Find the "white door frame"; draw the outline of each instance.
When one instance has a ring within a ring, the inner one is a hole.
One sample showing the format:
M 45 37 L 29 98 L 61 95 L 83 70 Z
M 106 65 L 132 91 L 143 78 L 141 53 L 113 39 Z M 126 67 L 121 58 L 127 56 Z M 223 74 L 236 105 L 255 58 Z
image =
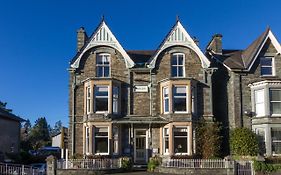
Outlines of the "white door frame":
M 146 151 L 144 152 L 146 152 L 145 156 L 146 154 L 145 160 L 147 164 L 148 160 L 148 143 L 149 129 L 143 128 L 134 128 L 134 163 L 136 163 L 136 132 L 139 131 L 144 131 L 146 132 L 145 139 L 145 147 Z

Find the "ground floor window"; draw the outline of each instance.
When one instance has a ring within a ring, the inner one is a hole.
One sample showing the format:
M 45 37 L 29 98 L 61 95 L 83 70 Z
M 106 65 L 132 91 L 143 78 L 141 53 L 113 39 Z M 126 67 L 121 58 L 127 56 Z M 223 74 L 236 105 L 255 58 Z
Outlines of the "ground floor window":
M 109 146 L 108 131 L 108 127 L 98 127 L 100 128 L 95 128 L 94 141 L 95 145 L 94 143 L 94 153 L 97 154 L 108 154 L 109 152 Z
M 260 154 L 262 155 L 266 153 L 265 142 L 265 132 L 264 128 L 256 128 L 255 130 L 256 136 L 257 134 L 258 139 Z
M 163 133 L 163 138 L 164 142 L 163 146 L 164 154 L 168 154 L 169 152 L 169 129 L 168 128 L 164 128 Z
M 119 127 L 115 126 L 113 128 L 113 135 L 112 133 L 113 137 L 113 152 L 114 154 L 118 154 L 119 147 L 118 144 L 119 144 L 118 141 L 118 134 L 119 136 L 118 128 Z
M 188 135 L 187 128 L 185 127 L 178 127 L 173 129 L 174 141 L 174 153 L 177 154 L 187 154 L 188 152 Z
M 272 154 L 281 154 L 281 128 L 271 128 L 271 132 L 272 144 Z

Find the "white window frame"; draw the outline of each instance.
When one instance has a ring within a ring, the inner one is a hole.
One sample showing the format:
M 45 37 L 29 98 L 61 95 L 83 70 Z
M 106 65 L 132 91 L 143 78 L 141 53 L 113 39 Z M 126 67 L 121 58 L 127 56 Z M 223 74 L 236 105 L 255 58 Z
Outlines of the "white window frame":
M 108 113 L 109 111 L 109 105 L 110 101 L 109 94 L 109 88 L 111 88 L 107 85 L 95 85 L 94 88 L 94 100 L 95 98 L 94 103 L 94 109 L 95 113 Z M 96 101 L 97 97 L 100 98 L 107 98 L 108 108 L 107 106 L 107 111 L 97 111 L 96 103 L 97 103 Z M 106 87 L 107 89 L 107 96 L 96 96 L 97 87 Z
M 85 151 L 86 155 L 89 155 L 90 153 L 90 148 L 89 150 L 90 146 L 90 138 L 89 140 L 90 136 L 90 129 L 87 125 L 87 127 L 85 127 Z
M 92 91 L 90 86 L 87 86 L 86 89 L 86 110 L 87 114 L 90 114 L 91 112 L 91 91 Z
M 117 86 L 113 86 L 112 91 L 112 110 L 113 114 L 119 114 L 119 87 Z
M 163 113 L 166 114 L 170 112 L 170 106 L 169 102 L 170 104 L 169 93 L 169 87 L 164 87 L 162 88 L 162 92 L 163 106 Z M 168 105 L 168 109 L 167 112 L 165 108 L 166 106 L 166 99 L 168 102 L 167 101 Z M 168 94 L 165 94 L 165 90 L 167 93 Z M 166 97 L 164 96 L 167 95 Z
M 263 56 L 265 57 L 260 57 L 260 72 L 261 76 L 265 77 L 268 76 L 275 76 L 275 61 L 274 57 L 268 56 Z M 261 60 L 263 59 L 271 59 L 271 66 L 266 65 L 262 65 L 261 62 L 262 62 Z M 262 74 L 262 70 L 263 66 L 265 68 L 271 68 L 272 74 Z
M 185 54 L 183 53 L 174 53 L 172 54 L 171 67 L 171 77 L 176 77 L 174 78 L 179 77 L 185 77 Z M 178 63 L 180 62 L 178 60 L 180 55 L 181 56 L 183 57 L 183 63 L 182 65 Z M 173 67 L 176 67 L 177 72 L 175 76 L 173 76 L 173 71 L 172 73 Z M 179 76 L 179 70 L 181 67 L 183 72 L 182 76 Z M 173 62 L 174 57 L 176 57 L 177 61 L 176 59 L 177 64 L 175 65 L 172 64 Z
M 273 91 L 281 91 L 281 89 L 273 88 L 269 88 L 269 101 L 270 107 L 269 112 L 270 110 L 270 115 L 275 116 L 280 116 L 281 114 L 281 113 L 277 114 L 279 113 L 273 113 L 273 110 L 271 110 L 272 108 L 272 103 L 281 103 L 281 98 L 280 101 L 273 101 L 271 98 L 271 94 L 270 96 L 272 90 Z
M 265 116 L 265 99 L 266 101 L 265 96 L 265 90 L 267 89 L 256 89 L 258 90 L 254 90 L 254 101 L 255 109 L 254 107 L 256 116 L 257 117 Z M 258 92 L 261 92 L 262 95 L 260 96 L 264 99 L 263 100 L 262 102 L 257 102 L 258 97 L 257 99 Z M 257 108 L 259 108 L 258 104 L 259 105 L 262 106 L 263 110 L 263 113 L 259 114 L 257 112 Z
M 170 151 L 168 150 L 170 150 L 169 145 L 170 142 L 169 137 L 169 128 L 163 128 L 163 154 L 165 155 L 169 155 Z M 168 145 L 166 145 L 166 139 L 168 139 Z
M 187 152 L 183 153 L 175 153 L 175 151 L 174 152 L 175 155 L 188 155 L 190 154 L 189 145 L 190 144 L 189 141 L 189 133 L 190 135 L 189 131 L 189 127 L 187 126 L 175 126 L 173 129 L 173 149 L 175 150 L 175 138 L 185 138 L 187 139 L 186 148 L 187 146 Z M 177 136 L 175 137 L 175 133 L 174 135 L 175 129 L 185 129 L 187 133 L 187 136 Z
M 272 147 L 273 143 L 281 143 L 281 139 L 279 140 L 274 140 L 273 142 L 272 131 L 274 128 L 279 128 L 277 127 L 271 127 L 271 131 L 270 129 L 271 133 L 270 132 L 271 136 L 271 147 L 272 149 L 273 145 Z M 271 149 L 272 155 L 277 156 L 281 155 L 281 153 L 279 154 L 273 153 L 273 150 Z M 281 133 L 281 130 L 280 131 Z
M 110 147 L 109 131 L 109 127 L 107 126 L 95 126 L 94 135 L 93 133 L 94 137 L 93 141 L 94 149 L 93 151 L 95 155 L 109 155 Z M 108 142 L 107 147 L 108 145 L 107 152 L 105 153 L 97 153 L 96 150 L 97 149 L 95 145 L 96 141 L 96 138 L 105 138 L 106 136 L 96 136 L 96 129 L 102 129 L 100 128 L 105 128 L 107 129 L 107 144 Z
M 174 113 L 188 113 L 189 111 L 189 106 L 188 101 L 189 103 L 188 96 L 188 86 L 176 85 L 172 87 L 173 97 L 172 96 L 173 100 L 173 109 Z M 186 103 L 186 111 L 175 111 L 174 104 L 174 99 L 177 98 L 183 98 L 183 96 L 175 96 L 175 89 L 178 88 L 185 88 L 185 93 L 186 93 L 185 97 Z
M 96 56 L 96 77 L 102 78 L 106 78 L 111 76 L 111 55 L 107 53 L 98 53 Z M 98 67 L 101 67 L 102 69 L 102 74 L 100 77 L 98 74 Z M 105 68 L 108 67 L 109 67 L 109 72 L 108 76 L 105 76 Z M 109 61 L 108 60 L 109 64 L 105 64 L 104 59 L 104 57 L 108 57 Z M 100 58 L 102 59 L 101 63 L 102 62 L 101 64 L 98 64 L 98 59 Z
M 113 143 L 112 141 L 113 145 L 113 155 L 118 155 L 119 153 L 119 128 L 117 126 L 113 126 L 112 129 L 112 135 Z

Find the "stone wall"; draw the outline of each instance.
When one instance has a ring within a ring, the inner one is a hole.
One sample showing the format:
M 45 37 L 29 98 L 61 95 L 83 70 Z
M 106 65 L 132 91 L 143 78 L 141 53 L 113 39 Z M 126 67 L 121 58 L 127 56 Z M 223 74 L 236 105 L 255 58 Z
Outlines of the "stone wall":
M 229 168 L 221 169 L 223 168 L 206 169 L 187 168 L 177 168 L 159 167 L 158 170 L 160 173 L 175 174 L 186 175 L 186 174 L 203 175 L 235 175 L 235 171 L 234 168 Z
M 16 153 L 19 151 L 20 139 L 20 122 L 18 121 L 8 119 L 0 117 L 0 129 L 1 127 L 0 138 L 1 143 L 0 146 L 0 152 L 5 153 L 5 152 L 9 153 L 13 152 Z

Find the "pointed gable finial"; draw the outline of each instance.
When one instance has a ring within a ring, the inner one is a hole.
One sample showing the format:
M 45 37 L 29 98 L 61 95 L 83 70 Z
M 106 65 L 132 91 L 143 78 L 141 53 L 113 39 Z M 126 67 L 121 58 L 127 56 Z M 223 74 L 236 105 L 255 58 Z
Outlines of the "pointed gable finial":
M 102 15 L 102 21 L 105 21 L 105 17 L 106 16 Z
M 179 22 L 180 21 L 179 16 L 180 15 L 176 15 L 176 22 Z

